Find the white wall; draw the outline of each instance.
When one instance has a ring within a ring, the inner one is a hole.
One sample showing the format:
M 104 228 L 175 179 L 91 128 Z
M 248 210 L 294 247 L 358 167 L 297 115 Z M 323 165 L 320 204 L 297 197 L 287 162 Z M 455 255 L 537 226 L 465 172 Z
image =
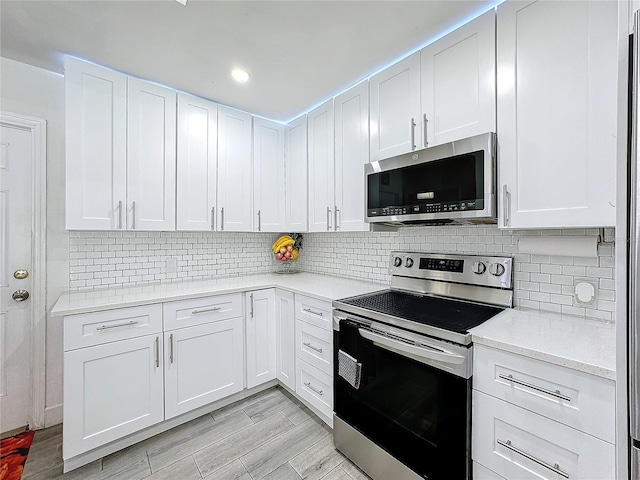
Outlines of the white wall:
M 41 69 L 0 57 L 0 110 L 45 119 L 47 123 L 47 289 L 46 295 L 47 315 L 46 370 L 46 404 L 47 408 L 45 419 L 47 425 L 59 423 L 62 418 L 62 324 L 60 318 L 52 319 L 49 314 L 50 310 L 62 291 L 68 289 L 68 235 L 64 229 L 64 186 L 65 182 L 64 159 L 64 78 L 60 75 Z

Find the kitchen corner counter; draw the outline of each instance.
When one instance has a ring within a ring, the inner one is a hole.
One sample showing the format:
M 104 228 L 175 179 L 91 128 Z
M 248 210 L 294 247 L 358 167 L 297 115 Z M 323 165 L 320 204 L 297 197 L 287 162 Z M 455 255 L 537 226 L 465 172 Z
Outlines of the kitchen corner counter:
M 613 322 L 520 308 L 505 310 L 483 324 L 470 330 L 473 342 L 573 369 L 609 379 L 615 380 L 615 326 Z
M 387 288 L 387 285 L 367 282 L 311 273 L 290 274 L 292 275 L 268 274 L 217 278 L 206 280 L 164 283 L 144 286 L 136 286 L 62 293 L 51 312 L 53 317 L 171 301 L 268 288 L 279 288 L 330 302 L 334 300 L 373 292 Z

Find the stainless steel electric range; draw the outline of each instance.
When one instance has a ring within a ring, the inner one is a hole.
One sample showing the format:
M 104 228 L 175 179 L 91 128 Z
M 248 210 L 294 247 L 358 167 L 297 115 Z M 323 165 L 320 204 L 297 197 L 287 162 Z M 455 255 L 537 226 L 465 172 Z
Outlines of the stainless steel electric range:
M 513 304 L 512 257 L 431 254 L 410 252 L 392 252 L 390 258 L 391 288 L 380 292 L 334 301 L 334 445 L 375 480 L 402 479 L 460 480 L 471 478 L 471 399 L 472 347 L 470 330 Z

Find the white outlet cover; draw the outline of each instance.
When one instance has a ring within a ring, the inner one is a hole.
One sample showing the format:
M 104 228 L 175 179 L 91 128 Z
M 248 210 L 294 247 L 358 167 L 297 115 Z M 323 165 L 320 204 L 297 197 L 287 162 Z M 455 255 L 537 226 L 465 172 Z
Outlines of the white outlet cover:
M 576 279 L 574 287 L 574 305 L 579 306 L 593 306 L 595 302 L 597 290 L 596 287 L 592 282 L 579 279 Z

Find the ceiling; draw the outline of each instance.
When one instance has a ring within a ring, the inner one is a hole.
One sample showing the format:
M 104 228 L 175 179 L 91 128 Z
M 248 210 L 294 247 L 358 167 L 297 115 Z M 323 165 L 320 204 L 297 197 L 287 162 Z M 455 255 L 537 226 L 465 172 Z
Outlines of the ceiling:
M 421 46 L 494 4 L 496 0 L 348 1 L 223 1 L 189 0 L 186 7 L 173 0 L 138 1 L 134 0 L 32 1 L 0 0 L 0 54 L 4 57 L 63 74 L 63 56 L 69 54 L 118 70 L 278 121 L 289 120 Z M 251 75 L 249 82 L 241 86 L 231 79 L 230 70 L 237 66 L 245 68 Z

